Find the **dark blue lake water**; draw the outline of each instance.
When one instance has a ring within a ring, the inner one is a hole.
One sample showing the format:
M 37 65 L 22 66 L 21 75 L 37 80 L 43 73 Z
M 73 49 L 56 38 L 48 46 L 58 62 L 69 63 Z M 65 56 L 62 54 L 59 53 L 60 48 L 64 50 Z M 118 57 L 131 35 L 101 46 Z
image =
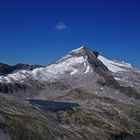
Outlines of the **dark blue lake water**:
M 76 103 L 64 102 L 49 101 L 45 100 L 33 99 L 28 99 L 28 101 L 34 104 L 35 104 L 45 107 L 49 109 L 70 109 L 80 107 L 80 105 Z

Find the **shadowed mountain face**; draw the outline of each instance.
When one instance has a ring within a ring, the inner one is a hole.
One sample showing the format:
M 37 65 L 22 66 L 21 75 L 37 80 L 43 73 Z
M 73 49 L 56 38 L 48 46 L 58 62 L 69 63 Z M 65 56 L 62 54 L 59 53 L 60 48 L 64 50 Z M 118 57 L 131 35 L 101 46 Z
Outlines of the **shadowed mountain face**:
M 0 75 L 2 76 L 13 73 L 20 70 L 33 70 L 33 69 L 41 67 L 40 65 L 35 65 L 21 64 L 22 63 L 18 64 L 17 64 L 13 66 L 2 63 L 0 63 Z
M 140 91 L 139 87 L 140 81 L 140 72 L 129 64 L 124 62 L 112 61 L 99 54 L 98 52 L 91 50 L 83 46 L 70 52 L 61 59 L 50 65 L 45 67 L 31 66 L 17 66 L 18 71 L 15 71 L 7 75 L 0 76 L 0 88 L 2 101 L 0 105 L 2 106 L 0 119 L 3 123 L 7 133 L 13 140 L 17 140 L 22 134 L 20 130 L 24 121 L 28 126 L 23 129 L 30 132 L 30 135 L 24 134 L 23 139 L 31 139 L 31 135 L 34 140 L 38 139 L 43 140 L 59 139 L 93 140 L 91 139 L 100 140 L 139 140 L 140 136 L 140 107 Z M 71 103 L 80 105 L 80 107 L 75 109 L 71 108 L 70 110 L 59 110 L 58 107 L 55 111 L 47 108 L 46 105 L 51 102 L 51 103 L 64 102 Z M 34 104 L 30 104 L 29 100 L 24 100 L 25 98 L 36 99 L 35 101 L 39 101 L 38 105 Z M 48 134 L 44 133 L 44 129 L 48 129 Z M 26 117 L 32 118 L 31 123 Z M 7 65 L 3 65 L 3 69 L 8 67 Z M 16 129 L 20 129 L 18 133 L 16 133 Z M 17 125 L 12 126 L 15 121 Z M 33 134 L 37 132 L 37 137 Z M 45 106 L 41 106 L 45 103 Z M 53 130 L 53 132 L 49 133 Z

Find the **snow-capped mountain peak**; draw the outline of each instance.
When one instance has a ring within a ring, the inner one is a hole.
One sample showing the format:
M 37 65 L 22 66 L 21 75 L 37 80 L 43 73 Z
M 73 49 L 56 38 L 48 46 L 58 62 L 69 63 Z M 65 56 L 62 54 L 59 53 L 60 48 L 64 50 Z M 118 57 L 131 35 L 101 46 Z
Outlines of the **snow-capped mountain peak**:
M 0 82 L 8 83 L 13 82 L 24 82 L 25 79 L 29 79 L 41 81 L 52 81 L 63 78 L 64 77 L 69 77 L 77 75 L 84 75 L 90 73 L 96 69 L 98 70 L 96 71 L 107 71 L 109 70 L 113 72 L 125 71 L 128 69 L 132 68 L 133 67 L 129 64 L 121 63 L 113 61 L 110 60 L 100 55 L 99 54 L 97 51 L 93 51 L 84 46 L 81 46 L 80 48 L 72 50 L 64 57 L 52 64 L 48 66 L 34 69 L 35 70 L 20 70 L 16 72 L 9 74 L 5 76 L 0 76 Z
M 74 50 L 68 53 L 68 55 L 67 55 L 55 63 L 52 64 L 46 67 L 41 68 L 37 68 L 31 71 L 27 70 L 21 70 L 15 73 L 8 74 L 7 76 L 0 76 L 0 82 L 4 82 L 6 83 L 18 81 L 16 82 L 23 82 L 25 78 L 26 79 L 33 79 L 41 81 L 51 81 L 56 80 L 63 77 L 64 76 L 72 76 L 76 74 L 87 74 L 87 73 L 92 71 L 92 69 L 88 62 L 87 57 L 85 53 L 86 49 L 83 47 L 81 47 L 76 50 Z
M 83 45 L 82 46 L 71 51 L 71 53 L 77 53 L 82 51 L 87 48 Z

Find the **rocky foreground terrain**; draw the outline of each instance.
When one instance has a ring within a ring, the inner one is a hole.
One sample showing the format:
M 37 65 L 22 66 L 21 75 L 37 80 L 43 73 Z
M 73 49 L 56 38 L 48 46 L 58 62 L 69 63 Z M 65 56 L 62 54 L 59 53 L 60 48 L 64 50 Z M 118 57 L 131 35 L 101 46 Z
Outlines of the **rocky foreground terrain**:
M 83 46 L 70 52 L 64 57 L 52 64 L 45 67 L 35 66 L 30 67 L 30 65 L 23 67 L 23 65 L 15 70 L 11 70 L 12 66 L 8 66 L 4 64 L 0 64 L 0 140 L 140 140 L 140 71 L 127 63 L 109 60 L 97 52 L 89 49 Z M 79 107 L 52 109 L 30 102 L 29 99 L 33 99 L 53 101 L 75 103 L 79 105 Z

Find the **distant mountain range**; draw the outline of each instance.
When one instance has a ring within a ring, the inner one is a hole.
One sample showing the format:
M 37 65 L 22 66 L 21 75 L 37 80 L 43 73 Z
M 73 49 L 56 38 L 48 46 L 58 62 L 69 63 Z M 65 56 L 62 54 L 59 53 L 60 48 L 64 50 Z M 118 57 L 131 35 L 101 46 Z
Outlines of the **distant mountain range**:
M 81 48 L 73 50 L 61 59 L 50 65 L 46 66 L 22 64 L 18 64 L 14 66 L 10 66 L 2 63 L 0 65 L 0 95 L 1 99 L 0 106 L 1 104 L 0 115 L 0 137 L 4 140 L 58 140 L 139 140 L 140 138 L 140 71 L 132 66 L 133 65 L 124 62 L 114 61 L 108 59 L 96 51 L 93 51 L 83 45 Z M 43 100 L 75 103 L 79 105 L 79 108 L 65 110 L 61 109 L 51 110 L 42 105 L 31 104 L 28 99 L 33 100 L 31 99 Z
M 36 65 L 32 65 L 24 64 L 20 63 L 12 66 L 7 64 L 1 63 L 0 64 L 0 75 L 2 76 L 13 73 L 19 70 L 33 70 L 33 69 L 42 67 L 44 66 Z

